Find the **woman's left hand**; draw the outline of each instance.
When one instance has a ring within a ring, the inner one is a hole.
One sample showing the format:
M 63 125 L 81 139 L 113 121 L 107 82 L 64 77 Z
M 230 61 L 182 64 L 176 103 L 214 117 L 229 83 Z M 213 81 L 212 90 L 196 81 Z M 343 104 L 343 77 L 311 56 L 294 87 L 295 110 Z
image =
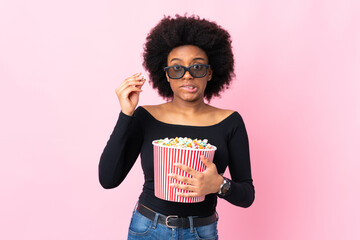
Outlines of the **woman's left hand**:
M 173 183 L 169 185 L 175 188 L 187 190 L 192 191 L 188 193 L 177 193 L 178 196 L 185 197 L 197 197 L 202 196 L 213 193 L 217 193 L 219 191 L 220 187 L 223 182 L 223 177 L 217 173 L 217 169 L 215 164 L 208 159 L 201 155 L 201 161 L 206 165 L 206 170 L 202 172 L 199 172 L 185 165 L 177 163 L 174 165 L 178 168 L 186 172 L 192 176 L 192 178 L 184 177 L 179 175 L 173 174 L 168 174 L 172 178 L 187 184 L 181 184 Z

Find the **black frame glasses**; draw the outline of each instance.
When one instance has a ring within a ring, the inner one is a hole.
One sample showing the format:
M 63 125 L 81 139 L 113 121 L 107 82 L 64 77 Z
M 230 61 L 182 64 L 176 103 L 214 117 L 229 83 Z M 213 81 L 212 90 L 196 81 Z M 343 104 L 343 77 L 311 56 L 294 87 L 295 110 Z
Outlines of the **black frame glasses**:
M 180 65 L 176 65 L 165 67 L 164 70 L 167 74 L 169 78 L 174 79 L 179 79 L 183 77 L 185 74 L 187 70 L 193 78 L 200 78 L 205 77 L 208 72 L 209 67 L 210 69 L 210 65 L 206 64 L 194 64 L 187 67 Z M 178 74 L 181 74 L 181 77 L 180 75 L 176 76 L 172 75 L 171 70 L 177 67 L 179 67 L 181 68 L 183 72 Z M 200 67 L 198 66 L 205 67 L 205 72 L 201 75 L 197 75 L 196 72 L 196 67 Z

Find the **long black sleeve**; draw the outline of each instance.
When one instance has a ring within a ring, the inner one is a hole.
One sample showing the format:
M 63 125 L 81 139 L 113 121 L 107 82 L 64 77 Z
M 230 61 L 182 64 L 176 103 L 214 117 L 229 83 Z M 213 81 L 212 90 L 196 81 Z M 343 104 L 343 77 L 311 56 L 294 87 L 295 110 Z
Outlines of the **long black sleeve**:
M 237 119 L 236 126 L 233 130 L 232 135 L 230 139 L 228 144 L 229 156 L 229 171 L 231 175 L 231 185 L 230 194 L 224 197 L 224 199 L 235 205 L 243 207 L 249 207 L 253 203 L 255 196 L 255 191 L 252 182 L 250 161 L 249 146 L 248 138 L 245 126 L 243 121 L 241 117 Z
M 134 164 L 139 154 L 142 141 L 141 129 L 136 120 L 136 116 L 128 116 L 121 112 L 117 122 L 111 135 L 101 156 L 99 164 L 99 179 L 100 183 L 104 188 L 108 189 L 117 187 L 125 178 Z

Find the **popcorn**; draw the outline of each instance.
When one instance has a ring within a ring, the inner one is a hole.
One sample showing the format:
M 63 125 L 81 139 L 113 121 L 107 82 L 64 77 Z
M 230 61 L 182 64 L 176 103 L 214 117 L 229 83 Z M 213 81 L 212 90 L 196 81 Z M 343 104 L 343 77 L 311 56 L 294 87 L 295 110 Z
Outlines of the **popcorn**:
M 202 139 L 204 140 L 198 139 L 193 139 L 186 137 L 177 137 L 173 138 L 168 138 L 156 140 L 155 139 L 154 143 L 164 146 L 176 147 L 177 148 L 197 149 L 215 149 L 215 147 L 209 143 L 207 139 Z
M 206 170 L 206 166 L 202 161 L 200 156 L 203 156 L 211 161 L 213 161 L 215 155 L 215 151 L 217 150 L 216 146 L 209 144 L 207 139 L 193 139 L 185 137 L 176 137 L 174 138 L 165 138 L 152 141 L 154 161 L 154 193 L 156 197 L 168 201 L 187 203 L 193 203 L 200 202 L 205 200 L 205 196 L 191 197 L 183 197 L 177 194 L 180 193 L 189 193 L 192 191 L 170 187 L 174 183 L 182 185 L 188 183 L 185 183 L 170 177 L 169 174 L 176 174 L 183 177 L 193 178 L 190 174 L 174 166 L 178 163 L 184 165 L 198 172 L 202 172 Z

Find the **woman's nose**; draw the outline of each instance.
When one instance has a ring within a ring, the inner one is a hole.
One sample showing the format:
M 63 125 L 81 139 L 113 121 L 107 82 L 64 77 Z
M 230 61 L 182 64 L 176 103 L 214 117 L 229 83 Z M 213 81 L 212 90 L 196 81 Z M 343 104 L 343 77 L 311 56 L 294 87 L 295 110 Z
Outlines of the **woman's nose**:
M 193 78 L 189 72 L 190 71 L 186 71 L 183 77 L 183 79 L 193 79 Z

